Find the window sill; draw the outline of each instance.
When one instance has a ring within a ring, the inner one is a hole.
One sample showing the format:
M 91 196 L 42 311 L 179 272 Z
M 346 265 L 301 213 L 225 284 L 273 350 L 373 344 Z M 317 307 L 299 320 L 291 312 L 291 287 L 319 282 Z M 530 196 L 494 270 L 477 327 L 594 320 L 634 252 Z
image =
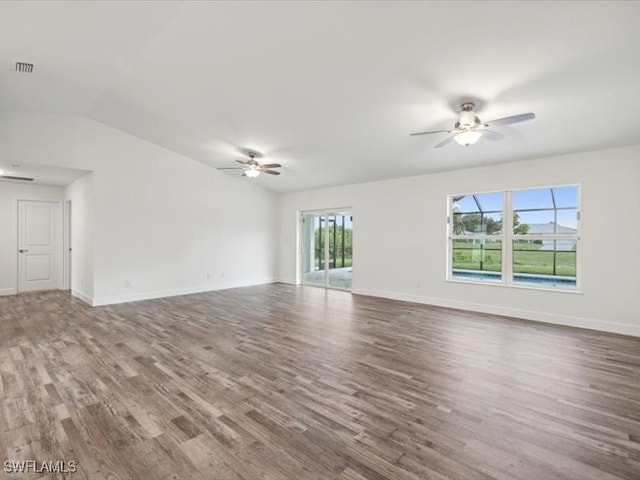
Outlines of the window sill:
M 492 286 L 501 287 L 520 289 L 565 293 L 582 295 L 583 293 L 579 288 L 553 287 L 542 287 L 533 285 L 506 283 L 502 281 L 493 281 L 489 280 L 483 281 L 449 278 L 445 278 L 445 282 L 455 283 Z

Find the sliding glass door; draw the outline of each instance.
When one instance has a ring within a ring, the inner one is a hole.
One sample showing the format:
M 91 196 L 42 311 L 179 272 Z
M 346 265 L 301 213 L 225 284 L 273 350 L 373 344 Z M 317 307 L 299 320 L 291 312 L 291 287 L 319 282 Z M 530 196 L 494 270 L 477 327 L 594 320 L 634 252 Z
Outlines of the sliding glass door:
M 301 216 L 301 260 L 301 275 L 303 284 L 349 290 L 351 290 L 353 262 L 353 218 L 350 210 L 326 211 L 304 212 Z

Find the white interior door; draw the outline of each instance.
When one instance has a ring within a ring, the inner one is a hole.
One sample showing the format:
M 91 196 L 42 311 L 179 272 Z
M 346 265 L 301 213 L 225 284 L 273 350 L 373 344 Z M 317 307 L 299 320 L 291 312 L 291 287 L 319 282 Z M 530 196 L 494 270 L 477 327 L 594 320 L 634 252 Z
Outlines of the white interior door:
M 60 233 L 60 205 L 55 202 L 27 201 L 18 201 L 18 292 L 41 290 L 47 290 L 59 288 L 61 251 L 58 237 Z

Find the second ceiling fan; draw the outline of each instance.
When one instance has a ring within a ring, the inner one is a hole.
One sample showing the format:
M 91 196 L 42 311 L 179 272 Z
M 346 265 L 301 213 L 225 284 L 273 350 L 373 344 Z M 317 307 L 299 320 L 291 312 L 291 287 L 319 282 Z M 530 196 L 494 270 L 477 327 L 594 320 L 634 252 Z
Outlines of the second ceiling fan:
M 439 148 L 455 140 L 459 145 L 468 146 L 478 141 L 483 135 L 490 140 L 500 140 L 504 136 L 501 134 L 488 129 L 488 128 L 503 126 L 530 120 L 535 118 L 535 113 L 525 113 L 502 118 L 486 122 L 482 122 L 474 112 L 475 104 L 471 102 L 466 102 L 461 105 L 458 121 L 454 124 L 454 128 L 449 130 L 441 130 L 413 133 L 409 136 L 414 136 L 441 133 L 446 133 L 453 134 L 433 147 Z
M 256 177 L 263 173 L 271 175 L 280 175 L 281 172 L 272 169 L 276 168 L 280 168 L 281 164 L 276 163 L 270 164 L 261 164 L 255 159 L 263 156 L 255 151 L 249 151 L 245 153 L 249 156 L 249 160 L 244 161 L 242 160 L 237 160 L 235 161 L 243 165 L 242 167 L 222 167 L 217 170 L 243 170 L 242 176 L 246 176 L 252 178 Z

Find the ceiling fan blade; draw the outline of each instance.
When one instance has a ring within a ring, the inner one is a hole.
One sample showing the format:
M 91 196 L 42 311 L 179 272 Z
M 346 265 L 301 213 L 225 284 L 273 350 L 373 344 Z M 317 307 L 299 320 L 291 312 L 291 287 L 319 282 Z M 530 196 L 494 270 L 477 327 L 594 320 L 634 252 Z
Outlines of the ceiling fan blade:
M 218 170 L 241 170 L 244 168 L 240 167 L 219 167 Z
M 273 170 L 261 170 L 262 173 L 273 175 L 280 175 L 281 173 L 281 172 Z
M 268 168 L 266 169 L 273 168 L 278 168 L 282 167 L 282 165 L 277 163 L 272 163 L 274 164 L 264 164 L 260 166 L 263 168 Z
M 524 114 L 515 115 L 494 120 L 487 122 L 483 124 L 484 127 L 503 126 L 521 122 L 535 119 L 535 113 L 526 113 Z
M 456 135 L 454 135 L 447 138 L 441 142 L 434 146 L 434 148 L 439 148 L 444 146 L 453 141 Z
M 484 138 L 485 138 L 492 141 L 498 141 L 503 139 L 504 135 L 500 133 L 491 130 L 485 129 L 480 129 L 478 130 L 482 132 Z
M 433 131 L 423 132 L 413 133 L 408 136 L 415 136 L 431 134 L 442 133 L 450 133 L 454 130 L 436 130 L 438 131 Z
M 247 164 L 245 163 L 247 162 L 237 159 L 235 161 L 243 165 Z

